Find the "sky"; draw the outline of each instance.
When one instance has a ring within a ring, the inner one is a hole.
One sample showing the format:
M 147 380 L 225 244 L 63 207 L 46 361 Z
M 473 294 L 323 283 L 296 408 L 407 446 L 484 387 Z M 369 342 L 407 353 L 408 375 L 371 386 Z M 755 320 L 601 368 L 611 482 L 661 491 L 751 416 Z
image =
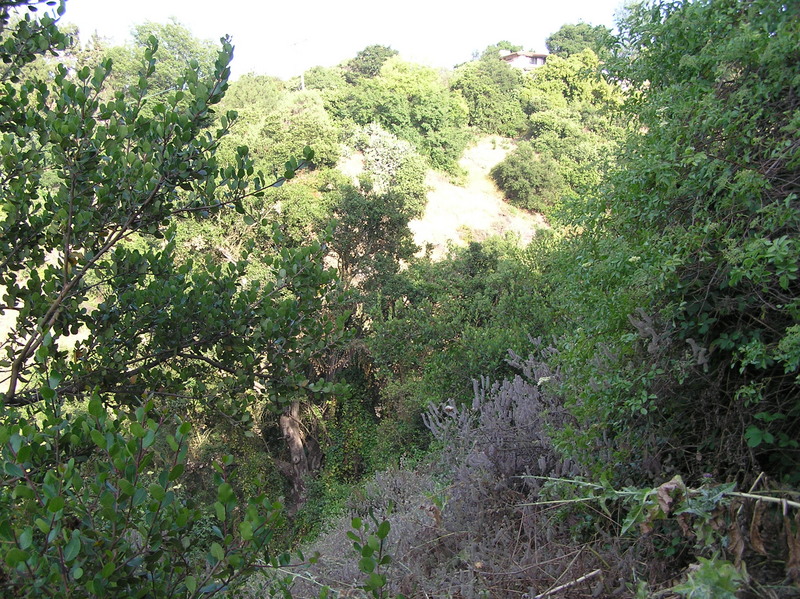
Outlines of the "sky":
M 501 3 L 482 0 L 404 0 L 397 2 L 374 0 L 310 0 L 278 3 L 270 0 L 233 0 L 226 2 L 203 0 L 67 0 L 63 22 L 78 24 L 82 37 L 97 33 L 120 44 L 125 42 L 133 25 L 147 21 L 166 22 L 173 16 L 198 38 L 217 40 L 226 33 L 232 37 L 235 48 L 232 66 L 233 78 L 250 72 L 288 79 L 315 65 L 332 66 L 355 56 L 358 51 L 372 44 L 388 45 L 398 51 L 407 60 L 435 67 L 450 68 L 471 59 L 472 55 L 501 40 L 507 40 L 528 50 L 546 52 L 545 39 L 566 23 L 584 22 L 613 27 L 615 13 L 624 0 L 510 0 Z

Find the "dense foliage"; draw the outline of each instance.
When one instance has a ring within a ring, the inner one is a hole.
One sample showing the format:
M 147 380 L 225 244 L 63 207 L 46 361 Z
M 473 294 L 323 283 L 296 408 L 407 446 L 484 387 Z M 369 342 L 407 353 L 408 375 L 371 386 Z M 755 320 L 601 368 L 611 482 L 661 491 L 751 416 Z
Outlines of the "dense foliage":
M 2 340 L 3 411 L 0 432 L 3 466 L 0 537 L 4 567 L 1 580 L 8 591 L 52 597 L 114 595 L 139 596 L 195 596 L 215 591 L 258 561 L 269 560 L 271 501 L 259 494 L 240 504 L 227 481 L 226 466 L 220 462 L 214 533 L 201 544 L 191 534 L 197 515 L 177 490 L 186 463 L 189 423 L 175 422 L 174 400 L 198 402 L 208 414 L 247 421 L 247 406 L 257 394 L 275 402 L 294 388 L 317 389 L 309 363 L 338 338 L 336 320 L 325 315 L 336 279 L 321 263 L 320 244 L 274 254 L 251 244 L 232 260 L 216 260 L 213 253 L 177 260 L 175 234 L 181 220 L 234 208 L 244 213 L 243 200 L 264 191 L 245 148 L 237 150 L 234 164 L 222 166 L 214 153 L 236 115 L 227 112 L 214 124 L 213 111 L 225 91 L 232 48 L 226 39 L 209 76 L 194 61 L 166 93 L 151 94 L 151 80 L 158 84 L 157 38 L 148 38 L 136 83 L 107 97 L 105 86 L 113 67 L 111 59 L 72 72 L 57 64 L 53 79 L 18 78 L 22 68 L 42 49 L 67 46 L 49 16 L 35 22 L 28 16 L 10 25 L 9 8 L 2 8 L 2 23 L 9 28 L 2 51 L 7 67 L 0 104 L 3 116 L 3 175 L 0 254 L 4 312 L 16 316 Z M 248 258 L 268 264 L 268 274 L 260 279 L 245 279 Z M 284 175 L 303 165 L 294 161 Z M 185 555 L 191 545 L 198 559 Z
M 427 157 L 435 168 L 453 169 L 469 138 L 469 134 L 463 129 L 467 119 L 467 110 L 463 98 L 451 92 L 434 69 L 404 61 L 397 55 L 383 62 L 379 76 L 359 79 L 355 85 L 343 88 L 329 96 L 329 107 L 335 119 L 361 126 L 376 123 L 386 130 L 412 143 Z
M 140 25 L 126 46 L 110 47 L 98 38 L 82 48 L 51 20 L 0 8 L 4 73 L 0 89 L 0 285 L 3 293 L 0 368 L 0 590 L 23 596 L 207 596 L 222 592 L 258 597 L 277 592 L 325 596 L 327 583 L 346 594 L 477 597 L 554 594 L 561 583 L 577 596 L 709 596 L 791 596 L 800 580 L 794 492 L 798 484 L 800 325 L 798 321 L 798 97 L 800 13 L 794 4 L 759 0 L 646 1 L 624 9 L 615 39 L 604 26 L 566 25 L 548 38 L 548 63 L 524 74 L 500 60 L 499 51 L 521 49 L 504 40 L 448 74 L 408 62 L 387 46 L 371 45 L 336 67 L 314 67 L 290 82 L 253 74 L 227 84 L 231 48 L 195 39 L 178 23 Z M 522 248 L 517 238 L 469 237 L 437 259 L 414 243 L 411 221 L 425 212 L 431 167 L 458 176 L 458 160 L 471 136 L 501 133 L 513 149 L 490 173 L 509 203 L 546 214 L 550 229 Z M 355 547 L 355 558 L 296 564 L 287 575 L 288 549 L 318 536 L 321 550 L 337 557 Z M 671 579 L 691 564 L 680 584 Z
M 624 157 L 625 171 L 617 178 L 612 227 L 631 237 L 645 235 L 659 259 L 659 301 L 653 304 L 664 316 L 656 331 L 662 340 L 664 356 L 686 367 L 670 393 L 660 393 L 659 407 L 685 450 L 711 455 L 720 468 L 730 471 L 763 469 L 798 481 L 798 364 L 798 224 L 798 104 L 795 75 L 800 42 L 799 7 L 790 3 L 721 1 L 692 3 L 673 8 L 658 5 L 633 12 L 622 24 L 632 62 L 615 72 L 632 88 L 630 107 L 648 133 L 632 140 Z
M 586 49 L 591 49 L 594 53 L 606 59 L 610 53 L 610 47 L 614 42 L 610 29 L 602 25 L 593 26 L 584 22 L 574 24 L 566 24 L 547 38 L 545 42 L 548 50 L 551 54 L 564 58 L 577 54 Z
M 566 196 L 584 196 L 597 187 L 613 159 L 617 142 L 624 136 L 618 109 L 621 97 L 621 91 L 606 78 L 597 55 L 589 49 L 564 59 L 556 56 L 549 57 L 546 64 L 525 78 L 523 88 L 519 93 L 519 105 L 527 116 L 526 139 L 502 162 L 493 169 L 492 177 L 511 202 L 525 209 L 552 213 Z
M 500 59 L 498 53 L 487 52 L 481 59 L 464 64 L 456 70 L 451 88 L 460 91 L 469 108 L 469 124 L 486 133 L 494 133 L 510 137 L 515 137 L 525 130 L 525 116 L 519 98 L 523 84 L 523 75 L 516 69 Z

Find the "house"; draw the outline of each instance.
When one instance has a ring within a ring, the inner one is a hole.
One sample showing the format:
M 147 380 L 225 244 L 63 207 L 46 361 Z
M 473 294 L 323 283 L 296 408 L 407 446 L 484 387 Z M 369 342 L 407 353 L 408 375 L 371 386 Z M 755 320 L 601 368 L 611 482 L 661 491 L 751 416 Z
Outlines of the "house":
M 514 67 L 527 72 L 544 65 L 546 61 L 547 54 L 523 51 L 511 52 L 507 50 L 500 50 L 500 58 Z

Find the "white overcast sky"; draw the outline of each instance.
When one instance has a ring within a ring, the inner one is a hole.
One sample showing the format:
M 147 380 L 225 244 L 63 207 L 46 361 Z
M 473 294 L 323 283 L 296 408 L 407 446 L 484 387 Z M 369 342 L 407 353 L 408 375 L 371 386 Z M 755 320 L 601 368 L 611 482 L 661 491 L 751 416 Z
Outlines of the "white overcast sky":
M 398 50 L 404 58 L 431 66 L 448 68 L 470 59 L 473 53 L 501 40 L 506 40 L 533 50 L 546 51 L 544 39 L 565 23 L 585 22 L 613 27 L 615 13 L 624 0 L 512 0 L 501 2 L 482 0 L 402 0 L 395 2 L 376 0 L 310 0 L 280 3 L 267 0 L 231 0 L 227 2 L 204 0 L 67 0 L 63 22 L 78 24 L 83 38 L 95 31 L 121 44 L 126 40 L 133 25 L 147 21 L 165 22 L 174 16 L 197 37 L 216 40 L 227 33 L 232 37 L 235 47 L 233 77 L 250 72 L 289 78 L 314 65 L 332 66 L 354 56 L 358 51 L 371 44 L 384 44 Z

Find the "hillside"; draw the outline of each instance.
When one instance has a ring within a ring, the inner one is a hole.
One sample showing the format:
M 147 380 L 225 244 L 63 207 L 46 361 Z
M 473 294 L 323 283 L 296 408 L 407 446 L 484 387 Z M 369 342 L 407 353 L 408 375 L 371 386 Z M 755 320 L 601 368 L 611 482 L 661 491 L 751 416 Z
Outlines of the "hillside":
M 515 208 L 507 203 L 489 176 L 490 169 L 503 160 L 513 148 L 512 142 L 496 136 L 484 137 L 476 144 L 466 150 L 458 164 L 468 173 L 464 185 L 456 185 L 449 181 L 446 175 L 432 170 L 428 172 L 426 182 L 430 187 L 427 206 L 423 218 L 411 221 L 409 225 L 414 235 L 415 243 L 423 248 L 432 243 L 432 257 L 439 258 L 446 254 L 448 243 L 462 245 L 468 240 L 481 241 L 490 236 L 511 233 L 518 235 L 523 244 L 530 242 L 537 230 L 548 226 L 540 214 L 530 214 Z

